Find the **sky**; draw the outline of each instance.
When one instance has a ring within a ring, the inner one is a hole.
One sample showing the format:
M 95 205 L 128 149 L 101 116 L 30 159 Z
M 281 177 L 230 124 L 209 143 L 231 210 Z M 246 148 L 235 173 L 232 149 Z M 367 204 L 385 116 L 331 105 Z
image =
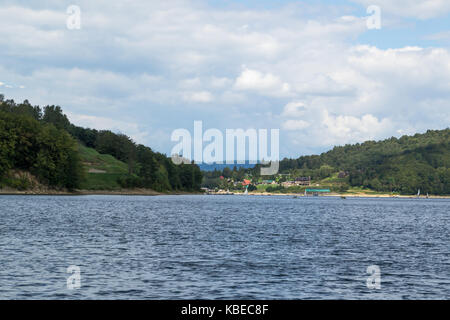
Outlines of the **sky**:
M 193 132 L 194 120 L 202 120 L 204 129 L 280 129 L 280 158 L 320 153 L 336 146 L 450 127 L 450 0 L 385 0 L 291 1 L 245 0 L 89 1 L 17 1 L 0 0 L 0 93 L 17 101 L 28 99 L 32 105 L 60 105 L 73 123 L 82 126 L 124 133 L 157 151 L 169 154 L 175 143 L 169 140 L 174 129 L 183 128 Z M 77 5 L 81 9 L 79 30 L 67 28 L 67 7 Z M 367 7 L 377 5 L 381 11 L 380 29 L 367 28 Z

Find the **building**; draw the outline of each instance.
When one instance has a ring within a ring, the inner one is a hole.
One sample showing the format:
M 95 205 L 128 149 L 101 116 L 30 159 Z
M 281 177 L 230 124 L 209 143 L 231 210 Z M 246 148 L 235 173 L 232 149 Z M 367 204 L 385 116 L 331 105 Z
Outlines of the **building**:
M 295 185 L 300 186 L 310 186 L 311 184 L 311 178 L 310 176 L 308 177 L 300 177 L 295 179 Z
M 300 178 L 296 178 L 294 181 L 290 181 L 282 182 L 282 186 L 286 188 L 294 186 L 310 186 L 311 184 L 311 177 L 298 177 Z
M 281 185 L 286 188 L 290 187 L 295 186 L 295 182 L 293 181 L 284 181 L 286 182 L 282 182 Z
M 330 189 L 306 189 L 305 192 L 305 196 L 311 194 L 314 196 L 318 196 L 324 194 L 330 193 L 331 192 Z
M 264 180 L 263 179 L 262 184 L 276 184 L 276 181 L 272 180 Z

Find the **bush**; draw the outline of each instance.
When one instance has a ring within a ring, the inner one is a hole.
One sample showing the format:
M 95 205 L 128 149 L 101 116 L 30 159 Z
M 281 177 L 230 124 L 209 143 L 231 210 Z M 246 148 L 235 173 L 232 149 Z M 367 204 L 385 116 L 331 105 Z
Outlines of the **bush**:
M 283 190 L 285 190 L 285 188 L 283 186 L 279 185 L 275 186 L 270 186 L 266 188 L 266 192 L 272 193 L 275 192 L 279 192 Z

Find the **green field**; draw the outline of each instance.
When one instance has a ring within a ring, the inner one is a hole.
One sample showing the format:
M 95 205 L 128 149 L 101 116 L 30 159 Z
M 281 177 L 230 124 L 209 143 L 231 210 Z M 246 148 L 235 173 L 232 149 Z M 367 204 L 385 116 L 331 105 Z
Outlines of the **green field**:
M 121 188 L 117 181 L 119 177 L 127 176 L 128 170 L 128 166 L 123 162 L 118 160 L 111 155 L 101 154 L 95 150 L 84 146 L 80 144 L 79 147 L 79 152 L 81 160 L 85 169 L 84 172 L 84 178 L 81 184 L 81 189 L 90 190 L 116 190 Z M 96 172 L 88 172 L 91 170 Z

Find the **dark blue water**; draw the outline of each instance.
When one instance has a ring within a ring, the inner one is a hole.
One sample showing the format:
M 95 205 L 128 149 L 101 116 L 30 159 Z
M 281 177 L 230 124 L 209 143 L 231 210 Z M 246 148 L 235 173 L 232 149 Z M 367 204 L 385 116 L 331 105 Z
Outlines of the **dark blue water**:
M 450 299 L 450 200 L 308 198 L 236 196 L 167 196 L 149 197 L 115 196 L 0 196 L 0 299 L 7 299 L 294 299 Z M 381 289 L 367 289 L 367 268 L 377 264 L 381 270 Z M 66 271 L 69 265 L 79 266 L 81 271 L 81 289 L 68 290 L 66 280 L 71 275 Z

